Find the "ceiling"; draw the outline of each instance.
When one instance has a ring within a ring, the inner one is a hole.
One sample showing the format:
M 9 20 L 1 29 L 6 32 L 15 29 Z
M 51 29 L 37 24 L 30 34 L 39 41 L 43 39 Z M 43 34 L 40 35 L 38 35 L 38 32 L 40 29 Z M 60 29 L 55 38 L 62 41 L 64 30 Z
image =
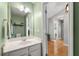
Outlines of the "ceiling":
M 11 12 L 13 15 L 17 15 L 24 16 L 26 13 L 24 11 L 20 11 L 19 9 L 20 5 L 29 4 L 29 5 L 33 3 L 24 3 L 26 2 L 20 3 L 21 2 L 17 3 L 18 2 L 14 3 L 10 3 L 11 5 Z
M 47 14 L 48 18 L 50 18 L 62 10 L 63 10 L 64 10 L 66 3 L 64 2 L 51 2 L 47 4 Z M 63 12 L 64 11 L 62 11 L 62 12 Z
M 11 7 L 11 14 L 16 15 L 24 16 L 25 14 L 25 12 L 21 11 L 17 8 L 13 7 Z
M 66 3 L 64 2 L 51 2 L 47 3 L 47 14 L 48 16 L 46 17 L 50 18 L 60 11 L 65 8 Z M 14 14 L 24 16 L 25 14 L 26 13 L 21 11 L 17 8 L 17 4 L 20 5 L 21 4 L 25 4 L 27 3 L 11 3 L 11 13 Z M 33 2 L 33 4 L 34 4 L 34 3 Z

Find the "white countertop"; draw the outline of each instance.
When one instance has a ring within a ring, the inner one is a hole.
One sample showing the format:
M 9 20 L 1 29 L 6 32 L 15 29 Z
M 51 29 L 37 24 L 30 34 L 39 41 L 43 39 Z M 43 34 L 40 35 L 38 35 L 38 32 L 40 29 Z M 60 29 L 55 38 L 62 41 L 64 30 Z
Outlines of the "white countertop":
M 12 51 L 26 47 L 34 45 L 42 42 L 40 38 L 32 37 L 33 38 L 28 38 L 28 39 L 25 37 L 21 37 L 20 36 L 20 41 L 18 37 L 17 39 L 19 40 L 9 40 L 5 42 L 4 51 L 4 53 Z M 21 40 L 22 39 L 26 39 L 26 41 Z

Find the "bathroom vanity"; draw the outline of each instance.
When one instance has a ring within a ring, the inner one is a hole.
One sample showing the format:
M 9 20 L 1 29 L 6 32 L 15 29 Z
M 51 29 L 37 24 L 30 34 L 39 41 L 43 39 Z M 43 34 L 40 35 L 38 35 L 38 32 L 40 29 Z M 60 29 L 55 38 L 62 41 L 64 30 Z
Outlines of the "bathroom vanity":
M 41 39 L 37 38 L 28 38 L 27 40 L 27 37 L 25 41 L 24 39 L 26 38 L 21 37 L 23 38 L 18 38 L 19 40 L 14 41 L 16 40 L 8 40 L 5 44 L 4 48 L 4 52 L 3 55 L 6 56 L 41 56 L 42 54 L 42 46 Z M 22 39 L 24 40 L 21 40 Z

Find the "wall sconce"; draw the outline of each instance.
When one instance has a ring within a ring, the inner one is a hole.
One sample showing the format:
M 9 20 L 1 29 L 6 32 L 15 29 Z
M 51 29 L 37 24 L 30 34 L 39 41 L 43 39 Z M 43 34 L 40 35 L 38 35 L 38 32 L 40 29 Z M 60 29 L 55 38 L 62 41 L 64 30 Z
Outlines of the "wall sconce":
M 66 4 L 65 11 L 67 14 L 69 10 L 69 4 Z

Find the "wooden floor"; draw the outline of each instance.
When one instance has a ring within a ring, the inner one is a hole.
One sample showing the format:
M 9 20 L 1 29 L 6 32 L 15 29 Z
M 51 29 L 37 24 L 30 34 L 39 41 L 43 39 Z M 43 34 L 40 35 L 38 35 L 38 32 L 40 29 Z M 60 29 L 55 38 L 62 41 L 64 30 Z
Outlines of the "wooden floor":
M 48 41 L 48 56 L 67 56 L 68 54 L 68 47 L 64 45 L 64 41 L 62 40 L 55 40 L 53 41 Z

